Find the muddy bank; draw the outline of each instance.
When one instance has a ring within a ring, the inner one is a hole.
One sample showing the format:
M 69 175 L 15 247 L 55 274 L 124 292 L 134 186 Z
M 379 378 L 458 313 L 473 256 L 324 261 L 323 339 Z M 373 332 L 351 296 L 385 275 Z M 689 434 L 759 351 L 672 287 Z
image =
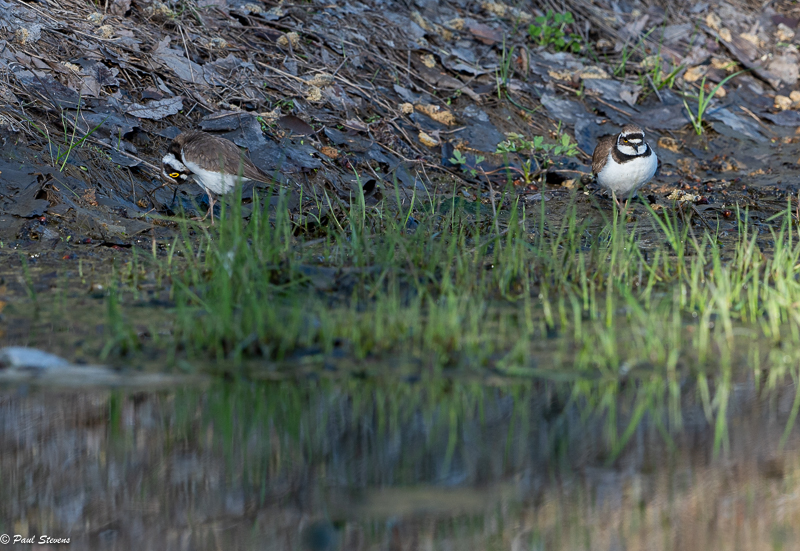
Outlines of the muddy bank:
M 197 128 L 218 133 L 249 149 L 253 162 L 292 190 L 291 212 L 305 232 L 341 214 L 341 208 L 361 187 L 369 202 L 408 202 L 411 195 L 443 197 L 454 192 L 471 201 L 489 202 L 490 189 L 513 183 L 517 193 L 534 202 L 541 192 L 583 184 L 596 138 L 632 121 L 643 125 L 661 160 L 661 172 L 643 194 L 661 202 L 676 190 L 684 191 L 714 219 L 737 205 L 771 212 L 797 190 L 799 150 L 794 132 L 800 122 L 793 94 L 797 79 L 796 8 L 778 3 L 761 10 L 746 3 L 668 7 L 568 2 L 560 13 L 571 13 L 567 24 L 537 5 L 515 8 L 494 2 L 401 5 L 393 2 L 287 5 L 203 2 L 185 11 L 169 4 L 119 0 L 94 13 L 87 5 L 9 3 L 0 23 L 0 70 L 4 71 L 0 168 L 0 239 L 4 247 L 64 247 L 78 255 L 94 244 L 127 247 L 147 239 L 168 240 L 176 230 L 166 217 L 202 213 L 206 205 L 199 186 L 163 187 L 159 162 L 170 139 L 182 130 Z M 498 153 L 510 133 L 557 143 L 566 135 L 574 147 L 568 157 L 546 147 Z M 745 71 L 725 83 L 708 106 L 698 136 L 691 124 L 705 95 L 738 70 Z

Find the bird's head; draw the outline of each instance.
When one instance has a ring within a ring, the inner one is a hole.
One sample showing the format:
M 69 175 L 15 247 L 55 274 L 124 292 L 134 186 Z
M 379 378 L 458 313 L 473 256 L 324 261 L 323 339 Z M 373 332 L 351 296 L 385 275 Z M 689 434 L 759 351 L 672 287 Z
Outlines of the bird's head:
M 646 145 L 644 139 L 644 131 L 640 128 L 633 125 L 626 125 L 618 136 L 617 145 L 620 151 L 629 155 L 639 155 L 646 152 Z
M 170 152 L 162 158 L 162 177 L 169 182 L 175 184 L 180 184 L 188 182 L 192 172 L 171 152 Z

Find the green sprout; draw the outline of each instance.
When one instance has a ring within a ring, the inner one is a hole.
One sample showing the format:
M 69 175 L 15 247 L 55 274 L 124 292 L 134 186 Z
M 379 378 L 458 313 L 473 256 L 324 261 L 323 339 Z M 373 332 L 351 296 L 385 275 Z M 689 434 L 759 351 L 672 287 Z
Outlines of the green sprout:
M 534 18 L 534 23 L 529 26 L 529 36 L 536 41 L 539 46 L 545 46 L 553 45 L 556 51 L 567 51 L 575 53 L 581 51 L 581 40 L 579 36 L 571 33 L 567 34 L 565 27 L 575 22 L 572 12 L 566 12 L 561 14 L 548 10 L 547 15 Z
M 726 77 L 716 85 L 710 93 L 706 94 L 705 87 L 706 77 L 702 78 L 698 100 L 698 104 L 696 114 L 690 109 L 685 97 L 683 98 L 684 105 L 690 118 L 693 128 L 698 136 L 702 135 L 703 131 L 702 123 L 704 114 L 718 89 L 723 86 L 726 82 L 745 71 L 739 71 Z

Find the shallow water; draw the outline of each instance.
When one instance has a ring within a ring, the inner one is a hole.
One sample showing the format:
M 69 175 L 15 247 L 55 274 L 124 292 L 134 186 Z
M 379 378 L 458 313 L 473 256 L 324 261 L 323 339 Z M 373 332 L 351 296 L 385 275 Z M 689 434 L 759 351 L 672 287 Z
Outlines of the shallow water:
M 7 388 L 0 395 L 0 464 L 4 481 L 0 494 L 0 533 L 71 538 L 70 549 L 565 549 L 791 549 L 799 542 L 800 501 L 794 468 L 798 463 L 798 439 L 795 430 L 781 452 L 779 444 L 794 396 L 791 388 L 760 398 L 752 383 L 744 382 L 731 388 L 728 423 L 719 452 L 714 454 L 715 432 L 690 390 L 684 393 L 681 429 L 672 428 L 658 408 L 648 412 L 618 456 L 613 459 L 609 425 L 580 400 L 570 401 L 570 388 L 545 383 L 495 386 L 430 381 L 417 383 L 304 381 L 272 383 L 231 383 L 172 391 L 127 393 L 104 391 L 74 393 Z M 621 397 L 617 425 L 621 434 L 632 413 Z

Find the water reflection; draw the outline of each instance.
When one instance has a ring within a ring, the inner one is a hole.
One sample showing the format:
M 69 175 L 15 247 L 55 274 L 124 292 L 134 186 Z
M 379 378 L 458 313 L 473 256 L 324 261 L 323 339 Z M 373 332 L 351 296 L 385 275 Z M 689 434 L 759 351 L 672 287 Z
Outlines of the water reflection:
M 108 391 L 65 393 L 6 389 L 0 396 L 0 533 L 71 538 L 70 549 L 311 549 L 315 550 L 560 549 L 792 549 L 798 542 L 800 494 L 795 486 L 797 438 L 792 434 L 780 454 L 779 445 L 796 390 L 790 387 L 760 399 L 753 385 L 745 383 L 730 388 L 727 429 L 721 432 L 686 391 L 679 431 L 663 421 L 667 413 L 648 409 L 624 446 L 615 445 L 638 409 L 621 396 L 613 420 L 597 415 L 569 388 L 546 383 L 495 386 L 447 381 L 407 384 L 360 381 L 297 383 L 239 383 L 170 392 L 123 393 Z

